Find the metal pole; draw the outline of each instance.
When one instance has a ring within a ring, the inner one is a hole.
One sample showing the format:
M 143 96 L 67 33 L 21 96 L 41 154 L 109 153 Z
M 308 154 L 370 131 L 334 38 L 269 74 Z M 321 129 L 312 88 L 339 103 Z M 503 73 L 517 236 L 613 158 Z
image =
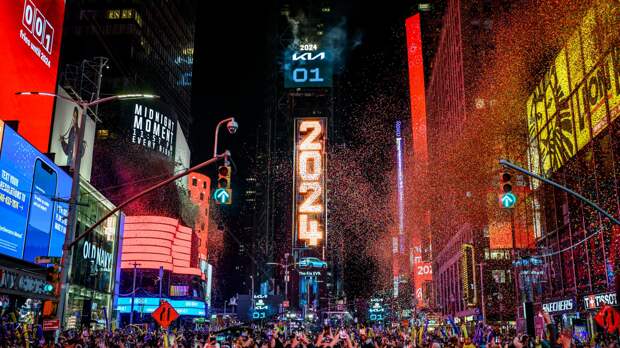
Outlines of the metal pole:
M 481 310 L 483 318 L 483 323 L 486 323 L 487 319 L 486 315 L 485 302 L 484 285 L 483 274 L 483 264 L 481 261 L 479 264 L 480 271 L 480 275 L 481 295 L 481 305 L 482 309 Z
M 60 320 L 60 326 L 63 327 L 65 306 L 68 299 L 68 277 L 70 270 L 72 258 L 71 245 L 77 226 L 77 213 L 79 193 L 81 157 L 81 151 L 84 134 L 85 120 L 87 109 L 83 104 L 79 104 L 80 110 L 74 123 L 75 131 L 75 137 L 72 152 L 72 160 L 71 164 L 72 174 L 72 180 L 71 195 L 69 200 L 68 219 L 67 229 L 65 235 L 65 240 L 63 246 L 62 261 L 60 279 L 61 286 L 56 318 Z
M 162 289 L 163 279 L 164 273 L 163 266 L 160 266 L 159 273 L 160 278 L 159 281 L 159 298 L 161 304 L 162 294 Z
M 224 314 L 226 314 L 227 308 L 227 302 L 229 301 L 225 300 L 225 301 L 224 305 L 225 303 L 224 310 Z
M 219 130 L 220 126 L 226 122 L 234 120 L 234 117 L 232 117 L 220 121 L 216 126 L 214 144 L 213 157 L 215 157 L 217 156 L 218 138 Z
M 104 221 L 111 216 L 115 214 L 127 205 L 139 198 L 176 180 L 213 163 L 220 159 L 230 155 L 230 151 L 226 151 L 222 154 L 220 154 L 215 157 L 208 160 L 188 169 L 146 189 L 120 204 L 105 215 L 92 225 L 83 233 L 70 243 L 70 247 L 86 236 L 102 223 Z
M 134 267 L 133 272 L 133 276 L 132 295 L 131 301 L 130 320 L 130 325 L 133 324 L 134 308 L 135 297 L 136 287 L 136 281 L 137 269 L 138 263 L 134 261 L 133 265 Z
M 503 159 L 499 161 L 499 164 L 508 167 L 541 181 L 551 185 L 579 199 L 589 205 L 596 210 L 605 216 L 609 219 L 616 225 L 620 225 L 620 221 L 612 216 L 611 214 L 601 208 L 596 204 L 578 193 L 570 189 L 551 180 L 545 178 L 529 171 L 523 168 Z

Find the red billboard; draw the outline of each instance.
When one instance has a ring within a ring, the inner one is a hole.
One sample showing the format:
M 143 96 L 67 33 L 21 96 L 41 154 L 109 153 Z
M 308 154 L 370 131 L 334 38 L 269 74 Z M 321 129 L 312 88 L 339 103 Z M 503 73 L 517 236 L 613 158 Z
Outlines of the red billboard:
M 48 148 L 52 118 L 53 98 L 38 96 L 16 96 L 15 92 L 24 91 L 55 92 L 65 6 L 65 0 L 2 0 L 0 4 L 0 52 L 2 52 L 2 64 L 0 64 L 0 74 L 3 80 L 0 86 L 0 119 L 7 121 L 18 121 L 18 132 L 41 152 L 48 152 Z

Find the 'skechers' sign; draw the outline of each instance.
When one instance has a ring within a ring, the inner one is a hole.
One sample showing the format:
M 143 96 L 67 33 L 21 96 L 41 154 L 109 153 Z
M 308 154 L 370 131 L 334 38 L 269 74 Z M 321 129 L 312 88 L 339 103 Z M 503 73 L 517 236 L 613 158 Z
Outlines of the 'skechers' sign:
M 571 299 L 563 299 L 565 300 L 552 301 L 554 302 L 543 303 L 542 306 L 545 311 L 549 313 L 567 312 L 571 311 L 576 310 L 575 300 Z
M 155 106 L 137 102 L 133 104 L 133 120 L 130 139 L 133 144 L 137 144 L 161 153 L 166 156 L 170 157 L 174 155 L 176 128 L 176 118 L 171 116 L 170 114 Z

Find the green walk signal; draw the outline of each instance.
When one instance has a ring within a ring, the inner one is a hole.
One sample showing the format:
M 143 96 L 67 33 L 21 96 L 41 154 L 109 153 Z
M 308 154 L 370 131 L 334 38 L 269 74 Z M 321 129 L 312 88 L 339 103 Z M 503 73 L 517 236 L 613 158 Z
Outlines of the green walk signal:
M 215 200 L 217 204 L 221 204 L 230 205 L 231 203 L 231 190 L 226 188 L 219 188 L 214 191 L 213 195 L 213 199 Z
M 510 192 L 503 194 L 501 197 L 501 203 L 503 208 L 513 208 L 517 201 L 517 197 L 511 192 Z

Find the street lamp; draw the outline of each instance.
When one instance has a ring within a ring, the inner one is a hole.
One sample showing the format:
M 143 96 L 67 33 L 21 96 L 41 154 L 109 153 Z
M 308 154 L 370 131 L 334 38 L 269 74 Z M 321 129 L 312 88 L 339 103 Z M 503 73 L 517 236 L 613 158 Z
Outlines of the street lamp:
M 287 264 L 289 263 L 284 264 L 272 262 L 267 262 L 266 265 L 273 265 L 282 267 L 285 271 L 284 279 L 285 285 L 285 300 L 288 300 L 288 283 L 290 279 L 289 271 L 289 267 L 291 267 L 297 265 L 298 263 Z M 285 260 L 288 261 L 288 254 L 286 254 Z
M 215 133 L 214 146 L 213 153 L 213 157 L 217 157 L 218 138 L 219 132 L 219 128 L 225 123 L 227 124 L 227 128 L 230 134 L 235 134 L 238 128 L 238 124 L 235 120 L 234 117 L 231 117 L 220 121 L 216 126 Z
M 71 242 L 73 238 L 73 233 L 76 229 L 77 223 L 77 205 L 79 190 L 79 177 L 81 162 L 81 148 L 84 136 L 85 120 L 85 113 L 92 107 L 100 104 L 118 100 L 149 99 L 159 98 L 159 96 L 150 94 L 125 94 L 109 96 L 91 101 L 78 100 L 54 93 L 29 91 L 27 92 L 16 92 L 16 95 L 29 96 L 35 96 L 56 97 L 77 104 L 81 110 L 74 122 L 75 132 L 76 136 L 73 147 L 71 167 L 72 173 L 72 182 L 71 193 L 69 203 L 67 229 L 63 246 L 61 275 L 60 278 L 61 286 L 60 297 L 57 310 L 57 318 L 62 322 L 67 294 L 67 279 L 71 262 Z

